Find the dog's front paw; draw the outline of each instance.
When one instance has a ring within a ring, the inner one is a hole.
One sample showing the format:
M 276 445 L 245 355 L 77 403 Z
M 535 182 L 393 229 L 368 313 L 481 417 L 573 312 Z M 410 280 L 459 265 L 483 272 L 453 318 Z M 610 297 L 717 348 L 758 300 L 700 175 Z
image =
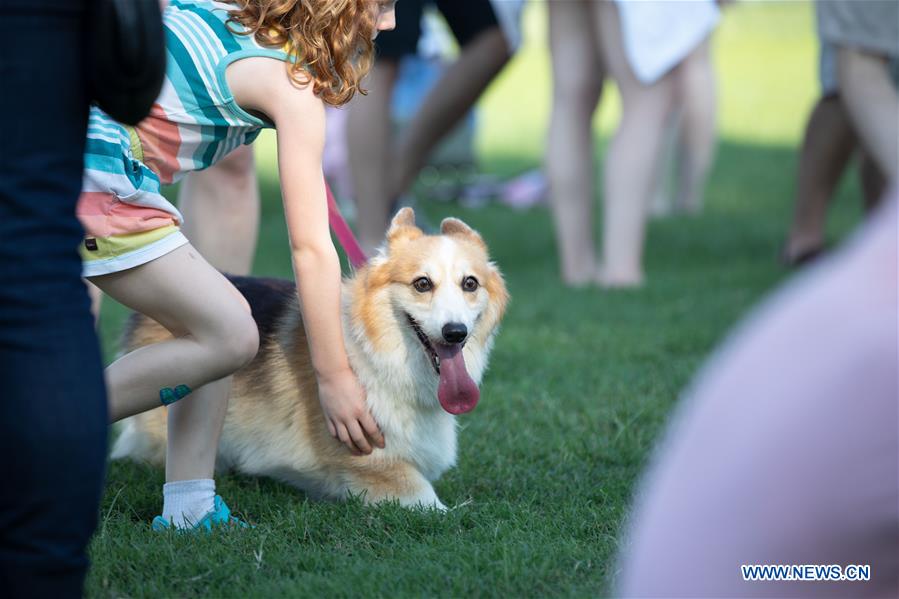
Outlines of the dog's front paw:
M 443 512 L 447 511 L 447 507 L 440 501 L 431 483 L 416 469 L 410 465 L 394 464 L 391 469 L 383 469 L 377 470 L 373 467 L 369 470 L 364 470 L 357 473 L 357 477 L 346 491 L 350 494 L 362 494 L 365 502 L 369 504 L 375 504 L 385 501 L 398 501 L 401 506 L 408 508 L 431 509 Z
M 424 510 L 431 510 L 443 513 L 447 512 L 448 508 L 438 499 L 431 502 L 419 501 L 412 504 L 406 504 L 411 507 L 418 508 Z
M 442 512 L 446 512 L 447 508 L 440 500 L 431 486 L 427 484 L 427 487 L 420 490 L 416 495 L 402 498 L 401 497 L 400 504 L 409 507 L 416 507 L 421 509 L 436 510 Z

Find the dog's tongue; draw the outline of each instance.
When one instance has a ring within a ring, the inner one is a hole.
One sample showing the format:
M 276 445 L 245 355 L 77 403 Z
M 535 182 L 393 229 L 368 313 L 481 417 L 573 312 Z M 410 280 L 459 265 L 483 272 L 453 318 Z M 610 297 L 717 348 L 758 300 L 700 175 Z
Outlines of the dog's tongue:
M 479 399 L 479 389 L 469 375 L 465 366 L 461 344 L 451 345 L 435 344 L 435 348 L 440 360 L 440 378 L 438 390 L 438 399 L 442 407 L 448 412 L 455 415 L 466 413 L 474 409 Z

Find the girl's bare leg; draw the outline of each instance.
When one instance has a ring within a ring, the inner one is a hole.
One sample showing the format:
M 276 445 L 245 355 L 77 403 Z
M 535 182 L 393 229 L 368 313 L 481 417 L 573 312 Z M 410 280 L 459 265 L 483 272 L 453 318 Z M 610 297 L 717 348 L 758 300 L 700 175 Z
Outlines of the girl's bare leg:
M 168 415 L 169 428 L 166 474 L 167 482 L 212 478 L 219 439 L 226 411 L 232 373 L 255 356 L 258 345 L 257 329 L 246 302 L 233 285 L 205 261 L 192 246 L 187 245 L 144 265 L 125 271 L 91 279 L 106 293 L 120 302 L 152 318 L 167 328 L 176 338 L 138 349 L 117 360 L 106 371 L 112 421 L 160 406 L 162 389 L 174 392 L 183 384 L 191 393 L 170 405 Z
M 549 19 L 549 37 L 553 70 L 553 103 L 548 135 L 546 162 L 562 280 L 566 285 L 582 285 L 592 282 L 596 277 L 597 263 L 593 231 L 594 223 L 593 211 L 594 187 L 592 117 L 600 97 L 603 83 L 603 72 L 592 12 L 596 9 L 595 3 L 586 0 L 548 1 Z
M 258 233 L 260 213 L 260 198 L 252 148 L 248 146 L 241 146 L 207 170 L 190 173 L 182 183 L 179 192 L 180 209 L 186 218 L 181 230 L 212 264 L 223 272 L 238 275 L 248 275 L 251 271 Z M 102 291 L 88 281 L 88 289 L 93 317 L 98 322 L 102 301 Z
M 253 358 L 258 347 L 257 328 L 246 303 L 234 287 L 188 244 L 146 264 L 128 270 L 91 279 L 101 290 L 123 304 L 155 320 L 171 332 L 175 338 L 140 348 L 122 357 L 107 368 L 106 372 L 110 403 L 110 419 L 114 421 L 151 409 L 187 390 L 195 392 L 208 383 L 228 376 Z
M 654 84 L 644 85 L 637 80 L 628 63 L 624 52 L 617 8 L 613 2 L 598 2 L 600 42 L 608 71 L 617 83 L 622 97 L 622 113 L 621 122 L 611 143 L 604 167 L 603 265 L 597 281 L 605 287 L 632 287 L 641 285 L 643 281 L 642 254 L 649 197 L 658 174 L 666 121 L 670 115 L 674 100 L 673 77 L 671 71 Z
M 168 429 L 167 441 L 166 482 L 212 478 L 215 467 L 217 451 L 227 409 L 232 377 L 228 377 L 205 384 L 184 400 L 176 402 L 169 407 L 167 423 Z

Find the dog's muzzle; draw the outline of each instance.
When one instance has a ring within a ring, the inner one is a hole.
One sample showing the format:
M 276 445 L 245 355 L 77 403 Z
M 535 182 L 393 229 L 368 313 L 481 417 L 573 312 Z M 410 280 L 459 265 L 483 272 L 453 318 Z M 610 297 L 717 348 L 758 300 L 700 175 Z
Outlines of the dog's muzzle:
M 470 412 L 478 402 L 480 395 L 479 389 L 467 371 L 462 350 L 468 337 L 468 328 L 460 323 L 450 323 L 444 326 L 441 332 L 445 341 L 458 340 L 458 342 L 443 343 L 439 341 L 432 343 L 419 324 L 412 316 L 405 313 L 409 323 L 430 358 L 433 367 L 439 379 L 437 393 L 437 398 L 444 410 L 454 415 Z
M 436 374 L 439 376 L 440 372 L 440 358 L 430 341 L 421 328 L 418 322 L 410 315 L 406 313 L 407 320 L 421 343 L 429 355 L 431 362 Z

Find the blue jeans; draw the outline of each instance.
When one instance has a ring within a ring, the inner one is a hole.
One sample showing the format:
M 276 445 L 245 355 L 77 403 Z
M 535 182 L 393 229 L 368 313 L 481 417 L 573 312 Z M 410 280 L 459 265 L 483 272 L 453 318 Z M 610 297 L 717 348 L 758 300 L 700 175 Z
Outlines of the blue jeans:
M 0 247 L 0 460 L 0 597 L 80 597 L 87 566 L 86 547 L 96 526 L 103 481 L 107 436 L 107 412 L 101 360 L 77 252 L 83 233 L 74 211 L 80 189 L 88 104 L 84 54 L 87 0 L 0 0 L 3 28 L 0 38 Z

